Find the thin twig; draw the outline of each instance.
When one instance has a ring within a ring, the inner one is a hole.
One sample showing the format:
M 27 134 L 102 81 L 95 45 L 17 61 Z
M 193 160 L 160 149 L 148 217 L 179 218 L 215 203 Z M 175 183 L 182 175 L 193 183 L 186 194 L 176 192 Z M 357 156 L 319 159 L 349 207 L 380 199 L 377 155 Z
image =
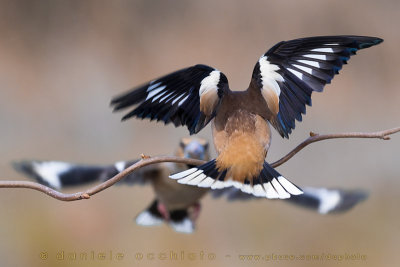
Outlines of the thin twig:
M 308 145 L 315 142 L 329 139 L 350 138 L 373 138 L 385 140 L 390 140 L 390 135 L 395 133 L 400 132 L 400 127 L 370 133 L 354 132 L 346 133 L 332 134 L 320 135 L 310 131 L 310 137 L 301 143 L 286 155 L 280 159 L 270 165 L 274 168 L 281 165 L 286 162 L 301 150 Z
M 127 176 L 134 171 L 144 166 L 157 163 L 168 162 L 182 163 L 190 165 L 200 165 L 206 162 L 205 161 L 171 156 L 165 156 L 149 157 L 142 154 L 140 161 L 129 167 L 108 180 L 85 191 L 69 194 L 65 194 L 38 183 L 27 181 L 0 181 L 0 188 L 26 188 L 36 190 L 44 193 L 56 199 L 63 201 L 71 201 L 84 199 L 88 199 L 92 196 L 106 189 Z M 270 165 L 274 168 L 281 165 L 286 162 L 301 150 L 308 145 L 315 142 L 329 139 L 346 138 L 375 138 L 384 140 L 388 140 L 390 139 L 389 135 L 400 132 L 400 127 L 371 133 L 362 133 L 358 132 L 334 134 L 321 135 L 311 132 L 310 137 L 301 143 L 286 155 Z
M 113 185 L 127 176 L 134 171 L 138 169 L 147 165 L 164 162 L 172 162 L 189 164 L 194 165 L 201 165 L 205 161 L 192 159 L 175 157 L 173 156 L 158 156 L 153 158 L 146 156 L 141 160 L 127 168 L 110 179 L 104 182 L 86 190 L 86 191 L 69 194 L 65 194 L 44 185 L 38 183 L 27 181 L 0 181 L 0 188 L 26 188 L 36 190 L 44 193 L 56 199 L 64 201 L 71 201 L 85 199 L 89 199 L 93 195 L 102 191 Z

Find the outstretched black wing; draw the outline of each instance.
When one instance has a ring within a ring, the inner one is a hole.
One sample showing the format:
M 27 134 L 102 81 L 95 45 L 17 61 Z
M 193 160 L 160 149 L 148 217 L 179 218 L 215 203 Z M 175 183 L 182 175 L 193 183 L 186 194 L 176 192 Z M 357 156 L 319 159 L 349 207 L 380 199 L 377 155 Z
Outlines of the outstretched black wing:
M 111 178 L 123 170 L 137 162 L 139 160 L 129 161 L 123 161 L 117 162 L 112 165 L 91 165 L 77 164 L 68 162 L 56 161 L 47 161 L 25 160 L 24 161 L 14 162 L 13 165 L 16 170 L 36 180 L 40 183 L 56 189 L 62 189 L 66 187 L 79 186 L 96 181 L 103 182 Z M 165 174 L 164 174 L 162 165 L 158 164 L 152 164 L 154 165 L 147 166 L 129 175 L 123 180 L 116 184 L 126 184 L 130 185 L 143 184 L 150 179 L 161 175 L 167 175 L 172 170 L 167 170 Z
M 325 36 L 321 37 L 316 37 L 304 38 L 280 42 L 267 51 L 259 60 L 256 65 L 253 72 L 251 86 L 257 90 L 261 90 L 263 96 L 267 103 L 269 110 L 275 115 L 269 119 L 272 124 L 278 131 L 282 137 L 288 137 L 295 127 L 295 119 L 301 122 L 302 116 L 306 111 L 306 105 L 311 106 L 311 95 L 313 91 L 321 92 L 326 84 L 331 82 L 334 76 L 350 58 L 350 56 L 356 54 L 356 50 L 367 48 L 380 43 L 384 40 L 373 37 L 350 36 Z
M 350 190 L 327 188 L 301 187 L 304 193 L 300 195 L 293 195 L 284 201 L 297 205 L 297 206 L 316 211 L 321 214 L 326 214 L 346 212 L 368 197 L 368 193 L 361 190 Z M 225 197 L 229 201 L 245 201 L 253 199 L 261 199 L 254 196 L 243 192 L 239 189 L 232 187 L 217 190 L 212 190 L 211 193 L 212 197 L 217 198 Z
M 112 100 L 111 105 L 114 106 L 114 110 L 118 110 L 136 105 L 138 106 L 122 118 L 124 120 L 134 116 L 142 119 L 147 118 L 151 120 L 164 121 L 165 124 L 172 122 L 176 126 L 186 125 L 188 127 L 190 134 L 199 132 L 214 117 L 224 90 L 228 89 L 228 82 L 226 76 L 219 71 L 211 67 L 204 65 L 196 65 L 172 73 L 150 82 Z

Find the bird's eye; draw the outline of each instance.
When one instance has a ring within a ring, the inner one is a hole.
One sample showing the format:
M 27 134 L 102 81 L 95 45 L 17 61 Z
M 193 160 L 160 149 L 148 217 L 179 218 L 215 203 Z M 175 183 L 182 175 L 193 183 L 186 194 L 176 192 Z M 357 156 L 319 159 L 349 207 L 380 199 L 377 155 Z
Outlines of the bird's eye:
M 209 143 L 208 142 L 203 145 L 204 146 L 204 150 L 208 150 L 209 146 Z
M 184 149 L 186 146 L 182 141 L 179 143 L 179 144 L 182 149 Z

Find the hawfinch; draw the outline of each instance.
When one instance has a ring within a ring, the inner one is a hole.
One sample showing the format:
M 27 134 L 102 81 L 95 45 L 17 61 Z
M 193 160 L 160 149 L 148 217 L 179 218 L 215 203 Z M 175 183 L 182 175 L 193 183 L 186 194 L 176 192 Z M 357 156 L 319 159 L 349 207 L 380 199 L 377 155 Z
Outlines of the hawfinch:
M 117 110 L 135 106 L 133 110 L 124 116 L 123 120 L 133 117 L 161 121 L 167 124 L 172 122 L 176 126 L 186 125 L 191 135 L 197 133 L 211 121 L 214 145 L 219 156 L 205 164 L 170 176 L 179 183 L 206 188 L 219 189 L 233 186 L 244 192 L 259 197 L 287 199 L 292 195 L 301 195 L 303 191 L 280 174 L 265 161 L 271 139 L 270 124 L 284 137 L 288 138 L 295 126 L 295 120 L 301 121 L 307 105 L 311 105 L 311 95 L 313 91 L 321 92 L 326 84 L 331 82 L 333 78 L 356 51 L 381 43 L 384 40 L 374 37 L 352 36 L 324 36 L 297 39 L 289 41 L 282 41 L 275 45 L 259 58 L 254 68 L 249 86 L 246 91 L 231 91 L 226 76 L 218 70 L 205 65 L 197 65 L 179 70 L 138 87 L 112 100 L 111 105 Z
M 210 189 L 195 187 L 181 184 L 174 180 L 168 178 L 170 173 L 183 171 L 193 167 L 176 163 L 161 163 L 147 166 L 137 170 L 118 183 L 128 185 L 140 185 L 149 184 L 153 187 L 156 197 L 149 206 L 135 218 L 138 225 L 153 226 L 158 225 L 164 222 L 168 224 L 177 232 L 190 233 L 194 231 L 195 223 L 201 209 L 200 200 Z M 80 186 L 94 181 L 101 182 L 109 179 L 124 169 L 134 164 L 138 160 L 122 161 L 107 166 L 75 164 L 57 161 L 22 161 L 14 163 L 15 169 L 35 179 L 39 182 L 56 189 L 61 189 L 71 186 Z M 291 197 L 288 202 L 317 211 L 322 214 L 342 212 L 348 210 L 366 197 L 366 193 L 359 191 L 348 191 L 336 189 L 314 188 L 304 188 L 304 194 Z M 204 139 L 188 138 L 183 138 L 175 154 L 180 157 L 209 160 L 208 142 Z M 211 191 L 213 197 L 217 198 L 225 196 L 229 201 L 254 199 L 256 197 L 244 193 L 233 187 Z

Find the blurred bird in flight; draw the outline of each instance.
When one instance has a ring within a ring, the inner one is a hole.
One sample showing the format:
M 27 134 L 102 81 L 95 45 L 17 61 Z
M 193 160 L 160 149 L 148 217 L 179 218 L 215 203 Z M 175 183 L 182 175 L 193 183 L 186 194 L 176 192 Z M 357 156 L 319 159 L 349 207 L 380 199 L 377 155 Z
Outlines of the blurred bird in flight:
M 181 184 L 167 177 L 173 172 L 181 172 L 193 167 L 185 164 L 175 163 L 159 163 L 140 168 L 122 180 L 117 184 L 134 185 L 143 185 L 150 184 L 154 190 L 155 198 L 147 208 L 136 217 L 136 224 L 147 226 L 153 226 L 168 223 L 176 232 L 190 233 L 194 231 L 196 220 L 200 213 L 201 206 L 200 201 L 210 189 Z M 87 165 L 56 161 L 34 161 L 22 161 L 14 163 L 14 168 L 43 184 L 59 190 L 67 187 L 80 186 L 92 182 L 104 182 L 139 160 L 125 161 L 120 161 L 113 164 L 103 166 L 99 165 Z M 367 197 L 366 192 L 335 189 L 317 188 L 303 188 L 305 193 L 288 199 L 290 203 L 314 210 L 322 214 L 343 212 L 348 210 Z M 205 160 L 210 159 L 208 142 L 204 139 L 194 138 L 183 138 L 180 143 L 175 155 L 181 157 Z M 252 199 L 259 199 L 234 187 L 211 191 L 214 198 L 226 197 L 229 201 L 240 201 Z
M 284 137 L 288 138 L 295 126 L 295 120 L 301 121 L 307 105 L 311 106 L 311 95 L 313 91 L 321 92 L 326 84 L 330 83 L 333 78 L 356 51 L 376 45 L 382 42 L 380 38 L 360 36 L 323 36 L 304 38 L 279 42 L 261 56 L 255 65 L 249 86 L 246 91 L 231 91 L 226 76 L 217 69 L 204 65 L 197 65 L 182 69 L 147 83 L 113 99 L 111 103 L 116 111 L 134 106 L 136 107 L 122 118 L 123 120 L 133 117 L 161 121 L 166 124 L 173 123 L 176 127 L 186 125 L 191 135 L 197 133 L 211 121 L 213 140 L 218 156 L 205 164 L 169 176 L 180 183 L 204 188 L 219 189 L 233 186 L 246 193 L 259 197 L 286 199 L 305 192 L 280 174 L 265 161 L 271 140 L 270 124 Z

